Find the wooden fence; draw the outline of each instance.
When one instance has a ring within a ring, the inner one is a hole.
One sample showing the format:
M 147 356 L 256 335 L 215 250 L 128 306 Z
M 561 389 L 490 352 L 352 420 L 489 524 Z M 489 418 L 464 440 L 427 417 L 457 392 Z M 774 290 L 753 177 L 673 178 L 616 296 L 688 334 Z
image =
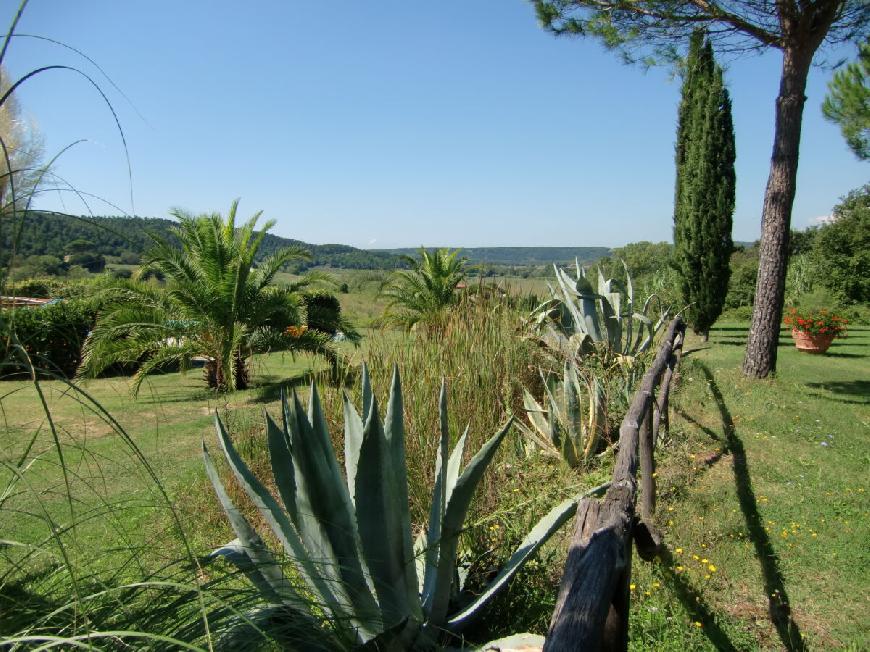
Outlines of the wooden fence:
M 668 428 L 668 398 L 673 376 L 681 354 L 686 324 L 678 317 L 671 322 L 655 359 L 645 375 L 620 426 L 617 458 L 610 488 L 602 499 L 586 498 L 578 506 L 574 533 L 544 649 L 545 652 L 611 650 L 627 650 L 632 548 L 633 541 L 641 558 L 652 561 L 658 553 L 662 542 L 651 521 L 655 508 L 655 466 L 653 454 L 660 428 Z M 638 491 L 638 466 L 641 472 L 639 515 L 636 511 Z

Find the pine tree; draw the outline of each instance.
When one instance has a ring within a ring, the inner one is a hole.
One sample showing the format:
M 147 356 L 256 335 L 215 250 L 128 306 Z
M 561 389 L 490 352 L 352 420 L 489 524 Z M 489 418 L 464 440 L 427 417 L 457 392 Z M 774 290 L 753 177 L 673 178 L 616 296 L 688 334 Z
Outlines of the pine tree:
M 705 337 L 722 310 L 730 275 L 729 260 L 733 245 L 731 235 L 735 193 L 735 150 L 730 98 L 722 77 L 722 70 L 715 62 L 711 45 L 699 31 L 691 36 L 679 110 L 676 155 L 677 176 L 675 194 L 674 225 L 675 262 L 681 273 L 681 290 L 687 309 L 687 320 L 694 330 Z
M 860 46 L 858 59 L 834 75 L 828 86 L 828 93 L 822 105 L 823 114 L 829 120 L 839 125 L 849 147 L 860 160 L 870 160 L 870 84 L 870 37 Z

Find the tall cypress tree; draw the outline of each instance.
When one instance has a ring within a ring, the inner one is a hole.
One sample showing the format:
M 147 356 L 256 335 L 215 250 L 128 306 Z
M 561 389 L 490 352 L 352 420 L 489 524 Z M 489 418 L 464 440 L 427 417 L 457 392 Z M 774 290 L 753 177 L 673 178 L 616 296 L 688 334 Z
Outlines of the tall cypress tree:
M 721 68 L 715 63 L 712 47 L 699 31 L 691 36 L 679 109 L 676 148 L 676 179 L 674 221 L 675 261 L 681 274 L 681 290 L 687 308 L 685 317 L 694 330 L 706 337 L 709 329 L 722 312 L 730 274 L 729 260 L 733 245 L 731 235 L 735 193 L 735 149 L 730 98 L 724 85 Z

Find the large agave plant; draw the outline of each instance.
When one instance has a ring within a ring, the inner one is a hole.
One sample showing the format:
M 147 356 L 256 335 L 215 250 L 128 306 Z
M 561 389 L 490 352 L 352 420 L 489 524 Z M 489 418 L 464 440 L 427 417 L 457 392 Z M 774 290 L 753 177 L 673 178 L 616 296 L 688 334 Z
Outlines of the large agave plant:
M 546 375 L 541 372 L 544 389 L 544 408 L 528 390 L 524 390 L 524 405 L 530 425 L 518 421 L 517 425 L 527 438 L 547 453 L 560 456 L 573 468 L 586 465 L 595 452 L 606 425 L 604 392 L 597 378 L 581 379 L 574 364 L 566 360 L 561 381 L 554 374 Z
M 266 428 L 277 499 L 242 461 L 220 419 L 216 417 L 217 436 L 231 470 L 283 548 L 299 577 L 287 578 L 275 556 L 228 496 L 204 444 L 205 469 L 238 538 L 213 553 L 225 557 L 245 573 L 268 605 L 243 620 L 260 628 L 282 620 L 301 649 L 312 649 L 304 638 L 306 633 L 317 648 L 349 648 L 370 643 L 378 649 L 428 649 L 441 638 L 464 627 L 561 525 L 575 513 L 576 499 L 569 499 L 554 508 L 538 522 L 494 579 L 472 600 L 462 603 L 457 560 L 459 537 L 473 494 L 510 425 L 510 420 L 461 468 L 467 431 L 448 455 L 446 388 L 442 383 L 440 399 L 440 438 L 428 525 L 414 543 L 410 522 L 404 441 L 402 393 L 397 369 L 394 373 L 385 418 L 381 418 L 365 367 L 362 380 L 362 416 L 345 395 L 345 477 L 340 472 L 315 385 L 306 412 L 295 393 L 283 397 L 283 427 L 266 415 Z
M 554 265 L 557 287 L 549 286 L 551 297 L 532 312 L 531 319 L 540 329 L 544 344 L 563 358 L 575 356 L 580 357 L 595 353 L 623 358 L 636 356 L 650 347 L 657 332 L 665 324 L 669 310 L 663 309 L 655 321 L 648 315 L 654 296 L 648 297 L 639 311 L 635 309 L 635 297 L 630 275 L 625 264 L 626 284 L 614 279 L 605 279 L 599 268 L 597 289 L 593 287 L 583 268 L 575 261 L 574 276 Z

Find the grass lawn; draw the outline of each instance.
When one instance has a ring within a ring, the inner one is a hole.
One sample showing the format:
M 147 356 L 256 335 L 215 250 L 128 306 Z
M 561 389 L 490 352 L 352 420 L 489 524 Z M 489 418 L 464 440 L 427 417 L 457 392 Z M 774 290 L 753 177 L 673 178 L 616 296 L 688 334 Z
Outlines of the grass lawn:
M 48 538 L 52 527 L 65 531 L 66 554 L 76 557 L 81 565 L 90 564 L 112 568 L 123 562 L 116 557 L 133 553 L 139 558 L 159 529 L 170 523 L 166 495 L 180 506 L 191 497 L 180 494 L 192 481 L 202 475 L 201 440 L 211 437 L 215 410 L 229 411 L 236 422 L 260 421 L 263 406 L 276 401 L 278 384 L 283 381 L 299 383 L 324 363 L 308 355 L 273 354 L 254 357 L 252 388 L 221 397 L 206 389 L 199 369 L 153 376 L 144 383 L 136 399 L 129 394 L 129 379 L 122 377 L 84 381 L 81 386 L 87 397 L 59 381 L 40 382 L 47 410 L 42 407 L 36 388 L 30 381 L 6 381 L 0 384 L 0 488 L 6 488 L 13 475 L 12 467 L 23 457 L 33 460 L 7 497 L 0 494 L 0 539 L 36 544 Z M 169 546 L 160 552 L 163 558 L 181 551 L 168 545 L 175 540 L 169 536 L 160 539 Z M 112 424 L 102 410 L 114 417 L 120 428 Z M 154 474 L 142 463 L 143 456 Z M 161 493 L 156 478 L 167 495 Z
M 761 381 L 744 380 L 739 371 L 747 332 L 743 324 L 717 324 L 707 344 L 688 339 L 669 444 L 661 451 L 657 476 L 661 498 L 657 516 L 669 548 L 669 559 L 653 566 L 636 562 L 632 629 L 634 649 L 684 649 L 688 647 L 729 650 L 756 649 L 870 649 L 868 581 L 868 495 L 870 484 L 870 329 L 853 327 L 847 340 L 836 340 L 825 357 L 796 352 L 786 331 L 782 331 L 777 378 Z

